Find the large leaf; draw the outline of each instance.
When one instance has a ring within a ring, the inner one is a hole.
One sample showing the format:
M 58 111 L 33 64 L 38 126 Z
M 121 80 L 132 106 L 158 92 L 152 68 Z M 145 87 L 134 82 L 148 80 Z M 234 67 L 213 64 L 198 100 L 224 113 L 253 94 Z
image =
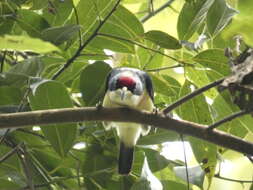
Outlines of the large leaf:
M 141 189 L 150 190 L 162 190 L 163 188 L 162 184 L 161 183 L 156 176 L 153 175 L 149 167 L 149 165 L 146 158 L 145 157 L 143 166 L 140 180 L 131 187 L 131 190 L 137 190 Z
M 4 50 L 6 49 L 10 50 L 25 51 L 30 50 L 28 51 L 33 51 L 39 53 L 45 53 L 55 51 L 59 51 L 59 49 L 55 46 L 48 42 L 46 42 L 36 38 L 32 38 L 27 36 L 20 36 L 10 35 L 0 36 L 0 40 L 1 41 L 0 46 L 0 50 Z
M 62 25 L 67 22 L 73 9 L 73 4 L 72 0 L 62 0 L 64 1 L 56 0 L 51 0 L 46 7 L 44 7 L 43 11 L 43 15 L 51 26 L 57 26 Z
M 17 22 L 22 29 L 24 30 L 32 37 L 40 38 L 41 36 L 41 31 L 42 31 L 50 26 L 46 20 L 40 15 L 30 10 L 20 9 L 19 10 L 17 13 L 17 17 L 16 18 Z
M 99 31 L 100 33 L 104 33 L 119 37 L 121 37 L 134 40 L 137 39 L 137 36 L 143 34 L 144 32 L 143 26 L 135 16 L 135 15 L 122 6 L 118 6 L 117 10 L 115 11 Z M 77 10 L 79 17 L 80 24 L 82 25 L 82 29 L 84 36 L 84 40 L 87 39 L 98 26 L 100 24 L 99 19 L 105 18 L 110 12 L 115 5 L 116 1 L 114 0 L 99 0 L 89 1 L 80 1 L 77 6 Z M 134 45 L 128 42 L 111 37 L 107 36 L 101 36 L 99 35 L 93 39 L 88 48 L 94 47 L 100 49 L 110 49 L 114 51 L 133 53 L 134 51 Z
M 155 92 L 156 92 L 163 95 L 168 96 L 177 96 L 180 88 L 180 83 L 176 80 L 175 79 L 170 77 L 166 75 L 163 75 L 163 78 L 155 75 L 150 75 L 154 84 Z
M 234 15 L 238 13 L 238 12 L 227 4 L 225 0 L 215 0 L 213 4 L 209 10 L 207 16 L 207 27 L 210 34 L 210 35 L 214 37 L 215 36 L 227 25 Z
M 206 68 L 210 68 L 214 70 L 224 76 L 227 76 L 230 72 L 229 64 L 228 63 L 228 59 L 224 54 L 224 50 L 218 49 L 209 49 L 201 52 L 194 57 L 193 56 L 193 60 L 204 66 Z
M 33 87 L 33 94 L 29 97 L 31 106 L 33 110 L 55 109 L 60 108 L 64 108 L 73 107 L 72 102 L 66 88 L 60 83 L 52 81 L 47 81 L 40 83 Z M 72 146 L 76 136 L 76 128 L 77 130 L 76 124 L 60 124 L 58 125 L 55 124 L 41 127 L 44 134 L 49 141 L 52 145 L 56 152 L 61 156 L 66 156 L 69 150 Z
M 45 65 L 42 61 L 40 57 L 33 57 L 29 59 L 26 59 L 18 63 L 14 66 L 9 69 L 8 71 L 9 73 L 18 74 L 22 74 L 26 76 L 39 77 L 44 68 L 44 64 Z
M 0 179 L 0 189 L 9 190 L 13 190 L 20 189 L 22 186 L 19 184 L 18 184 L 6 179 Z
M 210 7 L 214 1 L 215 0 L 198 0 L 194 1 L 186 1 L 179 15 L 178 20 L 177 27 L 178 35 L 180 40 L 187 40 L 197 31 L 200 26 L 204 21 L 206 17 L 206 15 Z
M 238 1 L 238 6 L 239 14 L 234 17 L 231 24 L 227 27 L 227 29 L 222 32 L 222 36 L 228 41 L 229 40 L 233 40 L 233 37 L 237 35 L 238 35 L 242 36 L 244 41 L 248 44 L 252 46 L 253 46 L 253 41 L 252 34 L 253 26 L 251 23 L 253 22 L 252 11 L 253 2 L 250 0 L 244 0 L 242 1 Z
M 188 101 L 179 107 L 177 111 L 178 115 L 183 119 L 190 121 L 191 121 L 202 124 L 211 124 L 212 122 L 211 114 L 207 103 L 204 96 L 202 95 L 198 95 L 198 96 Z M 206 173 L 210 182 L 214 174 L 216 166 L 216 155 L 217 149 L 216 145 L 207 142 L 193 137 L 189 137 L 189 140 L 194 154 L 196 159 L 201 165 L 203 169 Z M 179 97 L 185 96 L 185 95 L 190 93 L 191 92 L 190 87 L 191 83 L 190 82 L 186 80 L 180 91 Z M 205 162 L 202 161 L 205 160 Z
M 212 82 L 211 78 L 207 76 L 208 70 L 203 66 L 199 64 L 195 64 L 195 67 L 186 67 L 185 71 L 186 73 L 187 79 L 191 81 L 195 85 L 200 88 Z M 211 98 L 213 98 L 217 96 L 217 94 L 218 94 L 216 89 L 213 88 L 203 93 L 207 96 Z M 223 76 L 220 74 L 222 76 L 218 77 L 220 78 Z
M 0 105 L 19 105 L 22 98 L 22 95 L 20 89 L 14 87 L 4 86 L 2 87 L 0 87 Z
M 66 25 L 64 26 L 52 27 L 48 28 L 42 32 L 42 38 L 47 41 L 49 41 L 54 44 L 57 45 L 59 45 L 66 41 L 71 39 L 72 38 L 77 34 L 80 29 L 80 26 L 78 25 Z
M 168 34 L 161 31 L 156 30 L 153 30 L 146 32 L 144 38 L 153 42 L 160 46 L 160 47 L 168 49 L 180 49 L 181 47 L 181 45 L 178 40 Z
M 160 144 L 164 142 L 170 141 L 174 141 L 179 139 L 179 135 L 176 133 L 175 132 L 163 129 L 157 129 L 155 132 L 151 133 L 149 133 L 149 135 L 141 137 L 138 141 L 138 145 L 151 145 Z
M 107 64 L 105 62 L 101 62 L 99 61 L 85 67 L 81 74 L 80 81 L 80 90 L 82 94 L 83 99 L 87 105 L 95 105 L 103 96 L 105 92 L 105 81 L 108 74 L 111 69 L 111 67 Z
M 114 13 L 108 20 L 106 24 L 101 28 L 100 33 L 103 33 L 118 37 L 119 37 L 132 40 L 138 40 L 138 36 L 142 35 L 144 32 L 143 26 L 135 16 L 135 15 L 122 6 L 119 6 L 117 10 Z M 131 43 L 118 39 L 112 37 L 104 36 L 97 36 L 91 43 L 91 47 L 110 49 L 114 51 L 133 53 L 134 51 L 134 45 Z
M 248 115 L 245 115 L 245 116 L 235 119 L 230 122 L 227 122 L 218 127 L 220 128 L 218 129 L 226 131 L 234 135 L 244 138 L 248 132 L 249 132 L 253 133 L 253 128 L 251 124 L 253 121 L 252 117 Z M 215 121 L 217 121 L 232 114 L 237 111 L 239 111 L 239 108 L 232 103 L 230 96 L 227 92 L 223 92 L 225 93 L 220 94 L 215 98 L 213 103 L 212 106 L 214 109 L 214 117 Z

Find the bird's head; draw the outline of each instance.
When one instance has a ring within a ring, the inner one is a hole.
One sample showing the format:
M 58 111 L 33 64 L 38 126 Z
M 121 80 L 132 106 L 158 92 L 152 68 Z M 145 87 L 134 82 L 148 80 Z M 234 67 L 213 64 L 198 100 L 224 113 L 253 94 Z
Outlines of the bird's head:
M 148 95 L 153 101 L 153 89 L 151 80 L 149 76 L 144 72 L 137 69 L 123 67 L 121 68 L 117 68 L 113 69 L 109 75 L 108 75 L 106 87 L 108 95 L 111 101 L 117 104 L 122 105 L 133 107 L 137 106 L 143 98 L 143 96 Z

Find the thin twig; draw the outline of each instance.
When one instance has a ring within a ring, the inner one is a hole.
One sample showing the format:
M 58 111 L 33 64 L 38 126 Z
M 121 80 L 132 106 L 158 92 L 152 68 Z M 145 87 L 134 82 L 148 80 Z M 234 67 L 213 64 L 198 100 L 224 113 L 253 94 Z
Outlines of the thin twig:
M 22 143 L 21 143 L 16 146 L 17 147 L 12 148 L 12 150 L 7 153 L 0 158 L 0 164 L 6 160 L 17 152 L 17 150 Z
M 188 64 L 186 65 L 178 64 L 176 65 L 163 67 L 159 68 L 151 69 L 147 69 L 144 71 L 149 72 L 157 72 L 170 69 L 178 68 L 187 66 L 192 67 L 194 67 L 194 65 Z
M 25 175 L 27 179 L 27 187 L 28 185 L 30 190 L 35 190 L 33 182 L 33 176 L 31 175 L 30 168 L 30 164 L 28 164 L 26 158 L 27 154 L 24 152 L 26 152 L 21 146 L 23 145 L 24 146 L 23 142 L 20 146 L 18 146 L 10 139 L 5 139 L 6 144 L 11 147 L 13 148 L 18 147 L 16 151 L 17 154 L 20 160 L 24 170 Z
M 221 84 L 224 79 L 223 77 L 222 79 L 220 79 L 209 84 L 203 87 L 198 89 L 191 93 L 181 98 L 177 101 L 173 103 L 163 110 L 162 111 L 165 115 L 167 114 L 174 109 L 184 103 L 198 95 L 208 90 L 213 87 L 217 86 L 217 85 Z
M 212 129 L 216 128 L 224 123 L 228 122 L 232 120 L 242 116 L 246 114 L 250 114 L 248 113 L 252 112 L 252 110 L 244 110 L 234 113 L 233 114 L 226 117 L 210 125 L 209 125 L 207 129 L 210 130 L 214 130 Z
M 115 12 L 121 1 L 122 0 L 118 0 L 115 4 L 114 6 L 107 16 L 100 22 L 98 26 L 90 37 L 79 47 L 73 56 L 69 59 L 67 61 L 63 66 L 62 68 L 61 68 L 53 75 L 52 80 L 54 80 L 59 77 L 59 75 L 69 67 L 81 53 L 86 46 L 97 36 L 99 31 L 101 28 L 106 22 L 114 12 Z
M 184 159 L 185 165 L 186 174 L 187 184 L 187 190 L 190 190 L 190 184 L 189 179 L 188 166 L 186 154 L 185 146 L 184 139 L 182 134 L 180 134 L 181 141 L 183 146 Z
M 1 74 L 3 72 L 5 59 L 6 57 L 7 52 L 6 49 L 3 53 L 2 60 L 1 58 L 0 72 Z
M 218 174 L 215 174 L 214 177 L 228 181 L 236 182 L 241 183 L 253 183 L 253 180 L 242 180 L 234 179 L 223 177 Z
M 153 49 L 143 45 L 143 44 L 137 42 L 132 40 L 128 39 L 122 37 L 109 34 L 102 33 L 98 33 L 98 35 L 107 37 L 119 40 L 125 41 L 138 46 L 140 47 L 154 52 L 169 58 L 175 61 L 183 64 L 188 64 L 184 62 L 175 58 L 160 51 L 155 49 Z
M 152 12 L 150 12 L 141 19 L 142 24 L 143 23 L 150 19 L 150 18 L 154 16 L 163 10 L 171 5 L 174 1 L 175 0 L 169 0 L 168 2 L 164 3 L 161 7 L 156 10 Z

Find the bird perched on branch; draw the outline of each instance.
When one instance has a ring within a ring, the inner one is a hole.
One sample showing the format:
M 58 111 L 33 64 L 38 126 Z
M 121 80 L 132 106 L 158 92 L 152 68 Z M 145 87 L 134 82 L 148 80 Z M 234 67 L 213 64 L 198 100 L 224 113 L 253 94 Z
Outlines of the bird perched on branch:
M 153 100 L 154 96 L 153 87 L 151 79 L 147 73 L 138 69 L 123 67 L 113 69 L 109 74 L 107 78 L 106 85 L 106 93 L 104 97 L 103 103 L 103 107 L 111 108 L 114 107 L 128 107 L 139 110 L 143 110 L 152 112 L 154 108 Z M 145 135 L 149 132 L 150 128 L 149 126 L 145 126 L 140 124 L 123 122 L 111 122 L 104 124 L 106 129 L 110 129 L 111 127 L 115 127 L 120 140 L 120 148 L 118 164 L 118 170 L 119 174 L 126 175 L 130 173 L 133 160 L 134 146 L 135 146 L 140 135 Z

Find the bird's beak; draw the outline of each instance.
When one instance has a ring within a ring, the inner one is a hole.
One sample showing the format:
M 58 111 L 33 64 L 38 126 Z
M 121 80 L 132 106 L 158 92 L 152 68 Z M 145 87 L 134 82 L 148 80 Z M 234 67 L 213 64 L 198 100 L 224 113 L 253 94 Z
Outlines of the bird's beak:
M 127 87 L 123 87 L 121 91 L 121 99 L 122 101 L 126 98 L 125 97 L 127 91 Z

